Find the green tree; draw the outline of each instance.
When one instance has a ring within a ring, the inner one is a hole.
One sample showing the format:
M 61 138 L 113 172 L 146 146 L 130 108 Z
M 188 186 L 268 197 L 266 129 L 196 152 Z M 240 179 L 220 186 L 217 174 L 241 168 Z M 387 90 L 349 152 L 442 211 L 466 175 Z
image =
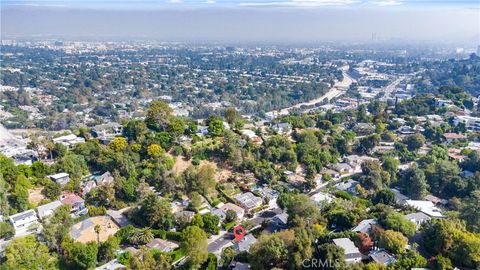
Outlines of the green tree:
M 400 254 L 404 252 L 407 245 L 408 244 L 408 240 L 402 233 L 391 230 L 385 230 L 380 234 L 379 239 L 379 245 L 389 251 L 395 254 Z
M 58 269 L 58 259 L 50 254 L 47 246 L 37 241 L 34 236 L 25 236 L 27 237 L 16 238 L 6 247 L 5 252 L 6 260 L 4 266 L 8 269 L 30 269 L 34 270 L 47 269 Z
M 223 123 L 222 119 L 219 116 L 213 115 L 207 119 L 208 128 L 209 132 L 212 136 L 220 136 L 222 135 L 224 130 Z
M 73 219 L 70 213 L 71 207 L 68 205 L 63 205 L 56 209 L 50 217 L 43 221 L 44 227 L 41 233 L 42 237 L 45 241 L 49 248 L 58 252 L 62 251 L 61 250 L 61 244 L 63 241 L 69 234 L 70 227 L 73 225 Z
M 123 130 L 123 135 L 131 141 L 134 141 L 138 142 L 143 140 L 144 139 L 148 132 L 145 122 L 142 121 L 137 119 L 133 119 L 135 120 L 130 120 L 125 126 Z
M 417 268 L 423 268 L 427 266 L 427 260 L 424 258 L 418 253 L 412 250 L 410 250 L 398 256 L 397 260 L 393 266 L 393 269 L 397 270 L 401 270 Z
M 480 233 L 480 190 L 475 190 L 465 199 L 464 206 L 461 212 L 461 217 L 465 220 L 467 224 L 467 228 L 475 232 Z
M 210 213 L 207 213 L 202 216 L 204 225 L 203 228 L 204 228 L 206 232 L 213 234 L 218 234 L 219 230 L 219 217 Z
M 101 262 L 105 263 L 115 258 L 116 257 L 116 253 L 119 248 L 119 239 L 114 236 L 109 236 L 107 240 L 101 243 L 100 244 L 98 250 L 98 261 Z
M 148 146 L 147 151 L 148 155 L 151 157 L 157 157 L 161 155 L 161 154 L 165 152 L 160 145 L 156 144 L 152 144 Z
M 203 230 L 196 226 L 188 226 L 182 233 L 182 239 L 181 248 L 185 251 L 185 255 L 188 256 L 189 263 L 193 269 L 199 268 L 203 262 L 207 260 L 208 254 L 208 250 L 207 235 Z
M 135 215 L 136 217 L 135 219 L 137 223 L 142 224 L 154 228 L 170 229 L 173 224 L 173 215 L 170 208 L 170 204 L 166 200 L 160 199 L 154 194 L 149 194 L 141 203 L 139 208 Z
M 236 255 L 236 253 L 235 251 L 231 246 L 224 248 L 221 253 L 221 260 L 220 262 L 223 267 L 228 267 L 232 260 Z
M 184 134 L 186 124 L 184 119 L 177 117 L 172 117 L 169 126 L 169 132 L 172 134 L 174 138 L 176 138 Z
M 129 242 L 136 245 L 144 245 L 150 242 L 154 239 L 154 236 L 151 229 L 147 227 L 147 228 L 138 229 L 133 232 L 128 238 Z
M 224 116 L 227 122 L 231 125 L 235 123 L 239 117 L 235 108 L 226 108 L 224 112 Z
M 227 222 L 231 222 L 236 220 L 237 218 L 237 213 L 234 211 L 230 209 L 229 208 L 226 212 L 225 218 Z
M 171 119 L 173 115 L 173 110 L 167 103 L 160 101 L 152 101 L 146 113 L 145 122 L 149 128 L 158 131 L 165 131 L 168 127 Z
M 8 222 L 0 222 L 0 239 L 8 238 L 12 237 L 15 233 L 15 231 L 12 225 Z
M 379 223 L 385 227 L 385 228 L 401 232 L 402 233 L 409 237 L 413 236 L 415 234 L 416 228 L 415 224 L 411 222 L 402 214 L 398 212 L 393 212 L 393 211 L 389 213 L 384 217 L 379 218 Z
M 287 247 L 277 234 L 268 236 L 266 235 L 261 235 L 259 239 L 250 247 L 249 253 L 251 254 L 250 261 L 252 269 L 257 269 L 261 270 L 266 269 L 272 269 L 273 266 L 279 266 L 284 265 L 288 257 L 288 251 Z
M 448 258 L 441 256 L 437 256 L 432 264 L 432 269 L 435 270 L 453 270 L 453 266 L 449 258 Z
M 427 184 L 424 172 L 416 166 L 412 166 L 403 172 L 400 177 L 399 181 L 399 185 L 404 192 L 413 199 L 422 199 L 426 195 L 427 191 Z
M 112 150 L 116 152 L 121 152 L 128 148 L 128 143 L 126 139 L 123 137 L 117 137 L 110 141 L 108 145 Z
M 425 143 L 425 138 L 422 134 L 418 133 L 411 135 L 408 136 L 403 139 L 403 143 L 406 144 L 409 151 L 415 151 L 422 147 Z
M 394 205 L 395 203 L 395 195 L 391 190 L 387 189 L 382 189 L 384 190 L 380 190 L 375 193 L 372 198 L 372 202 L 375 204 L 379 204 L 379 203 L 387 205 Z
M 94 242 L 90 242 L 86 244 L 75 242 L 70 238 L 66 238 L 62 243 L 62 247 L 64 258 L 70 267 L 74 269 L 91 269 L 95 267 L 97 263 L 98 249 L 98 245 Z
M 340 247 L 334 244 L 328 243 L 327 244 L 323 244 L 319 246 L 318 247 L 318 253 L 316 254 L 316 258 L 320 260 L 325 266 L 320 265 L 321 269 L 345 269 L 346 265 L 345 266 L 344 250 Z

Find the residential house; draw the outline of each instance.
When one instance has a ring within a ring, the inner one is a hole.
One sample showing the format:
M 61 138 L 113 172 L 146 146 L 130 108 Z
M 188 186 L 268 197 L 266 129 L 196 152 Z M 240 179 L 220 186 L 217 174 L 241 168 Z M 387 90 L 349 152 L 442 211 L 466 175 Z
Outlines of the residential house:
M 310 196 L 310 199 L 318 204 L 320 204 L 324 202 L 329 203 L 331 203 L 333 201 L 333 197 L 328 194 L 322 193 L 321 191 Z
M 332 240 L 334 244 L 340 247 L 344 250 L 345 262 L 348 264 L 360 262 L 362 259 L 362 255 L 359 250 L 349 238 L 337 238 Z
M 431 217 L 436 218 L 441 218 L 445 217 L 441 214 L 441 210 L 434 205 L 435 204 L 430 201 L 414 200 L 406 200 L 405 203 L 421 212 L 422 212 Z
M 391 190 L 394 194 L 395 198 L 395 202 L 400 205 L 402 205 L 410 198 L 400 192 L 398 189 L 392 188 L 391 189 Z
M 453 105 L 453 102 L 451 100 L 439 99 L 435 99 L 435 106 L 440 107 L 448 107 Z
M 119 210 L 110 210 L 112 209 L 107 210 L 106 214 L 120 227 L 124 227 L 132 224 L 128 218 L 124 215 L 125 211 L 129 210 L 130 208 L 131 207 L 127 207 Z
M 444 141 L 448 144 L 450 144 L 457 141 L 465 140 L 466 138 L 466 136 L 461 134 L 455 133 L 444 133 L 443 136 L 442 135 Z
M 251 130 L 243 129 L 242 131 L 241 129 L 241 134 L 245 137 L 250 139 L 252 141 L 257 144 L 262 144 L 263 142 L 262 138 L 255 133 L 255 132 Z
M 416 225 L 417 229 L 425 222 L 431 219 L 431 217 L 426 214 L 422 212 L 415 212 L 417 213 L 413 213 L 405 215 L 405 218 L 410 221 Z
M 337 179 L 335 178 L 340 178 L 341 174 L 338 172 L 334 170 L 330 169 L 327 169 L 325 168 L 321 170 L 320 173 L 323 177 L 323 175 L 327 175 L 327 174 L 331 176 L 332 178 Z
M 357 190 L 357 186 L 361 184 L 357 181 L 352 179 L 349 179 L 349 180 L 345 182 L 341 182 L 334 185 L 335 188 L 339 190 L 347 192 L 352 195 L 356 195 L 358 194 Z
M 95 126 L 92 129 L 92 134 L 96 139 L 97 137 L 101 143 L 107 144 L 116 137 L 122 135 L 123 130 L 123 126 L 118 123 L 112 122 L 109 123 Z
M 56 209 L 61 206 L 62 206 L 62 203 L 58 200 L 51 202 L 37 207 L 37 209 L 38 217 L 43 220 L 45 218 L 53 214 Z
M 119 259 L 114 259 L 100 266 L 95 268 L 95 270 L 113 270 L 122 269 L 126 269 L 126 266 L 122 264 L 117 260 Z
M 459 162 L 463 162 L 463 161 L 465 158 L 466 157 L 462 154 L 460 149 L 450 148 L 447 150 L 447 154 L 450 160 Z
M 282 135 L 286 136 L 291 134 L 292 132 L 292 125 L 289 123 L 273 123 L 271 127 L 275 132 L 281 135 Z
M 69 193 L 62 195 L 60 200 L 62 204 L 71 206 L 71 215 L 74 217 L 78 217 L 84 215 L 88 213 L 88 209 L 86 208 L 84 200 L 80 197 L 79 196 L 72 193 Z
M 62 186 L 66 185 L 70 180 L 69 175 L 70 174 L 62 172 L 52 175 L 47 176 L 53 181 L 61 185 Z
M 82 184 L 82 195 L 85 196 L 94 188 L 98 186 L 94 180 L 90 180 L 83 183 Z
M 182 210 L 175 213 L 176 219 L 177 220 L 184 220 L 188 222 L 190 222 L 192 220 L 195 213 L 196 212 L 186 210 Z
M 147 247 L 151 249 L 157 249 L 161 251 L 162 252 L 169 252 L 179 247 L 179 245 L 170 241 L 165 240 L 158 238 L 153 239 L 153 240 L 146 244 Z
M 237 221 L 239 221 L 243 220 L 245 212 L 245 209 L 236 205 L 232 203 L 228 203 L 224 204 L 219 204 L 216 209 L 212 212 L 213 214 L 218 216 L 221 220 L 225 220 L 227 211 L 230 210 L 234 211 L 236 213 L 237 217 Z
M 369 259 L 370 257 L 371 261 L 387 266 L 396 262 L 396 261 L 395 257 L 391 255 L 384 250 L 378 250 L 374 251 L 369 254 Z
M 416 132 L 412 127 L 408 126 L 404 125 L 406 126 L 401 126 L 401 127 L 397 129 L 397 133 L 398 133 L 402 135 L 411 135 L 416 133 Z
M 113 184 L 114 180 L 114 179 L 111 173 L 107 171 L 108 172 L 106 172 L 99 176 L 95 176 L 94 178 L 98 186 L 105 185 Z
M 251 210 L 260 206 L 263 204 L 263 200 L 260 198 L 254 195 L 250 192 L 245 192 L 247 193 L 240 194 L 236 196 L 235 197 L 236 201 L 246 210 Z
M 456 116 L 453 121 L 453 122 L 455 126 L 461 123 L 463 123 L 466 127 L 468 131 L 472 132 L 476 131 L 480 131 L 480 117 L 464 116 Z
M 276 215 L 269 220 L 268 223 L 266 230 L 272 233 L 280 231 L 288 228 L 288 214 L 283 212 L 281 213 Z
M 355 170 L 349 165 L 346 163 L 337 163 L 334 169 L 340 173 L 340 175 L 353 174 Z
M 436 205 L 446 206 L 448 204 L 448 200 L 444 199 L 441 199 L 433 195 L 429 194 L 423 197 L 424 200 L 430 201 Z
M 74 146 L 80 143 L 84 143 L 85 141 L 85 139 L 81 137 L 79 137 L 73 134 L 68 134 L 70 135 L 67 135 L 59 137 L 53 139 L 53 141 L 56 145 L 58 143 L 63 145 L 67 148 L 70 149 Z
M 370 234 L 372 227 L 372 226 L 377 224 L 377 221 L 374 219 L 364 219 L 366 220 L 362 220 L 356 227 L 351 230 L 355 232 L 360 232 L 366 234 Z
M 258 191 L 260 192 L 260 193 L 263 198 L 269 202 L 269 206 L 273 206 L 272 207 L 276 205 L 276 201 L 279 195 L 280 194 L 276 191 L 270 188 L 264 188 Z
M 9 216 L 9 220 L 13 227 L 15 231 L 15 237 L 23 236 L 35 233 L 37 233 L 41 226 L 39 222 L 35 211 L 31 209 L 29 210 Z
M 233 247 L 236 250 L 240 252 L 246 251 L 250 250 L 248 249 L 258 240 L 251 234 L 247 234 L 239 241 L 234 244 Z

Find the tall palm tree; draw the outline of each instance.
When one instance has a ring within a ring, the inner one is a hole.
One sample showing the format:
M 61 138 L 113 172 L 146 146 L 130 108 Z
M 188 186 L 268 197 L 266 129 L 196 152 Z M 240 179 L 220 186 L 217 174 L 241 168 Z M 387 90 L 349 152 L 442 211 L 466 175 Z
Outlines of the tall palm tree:
M 94 230 L 97 235 L 97 242 L 98 246 L 100 244 L 99 235 L 101 231 L 101 226 L 97 224 L 96 226 L 95 224 Z
M 132 233 L 129 238 L 129 241 L 133 244 L 141 245 L 146 244 L 150 242 L 154 239 L 154 236 L 151 229 L 147 227 L 148 228 L 139 229 Z

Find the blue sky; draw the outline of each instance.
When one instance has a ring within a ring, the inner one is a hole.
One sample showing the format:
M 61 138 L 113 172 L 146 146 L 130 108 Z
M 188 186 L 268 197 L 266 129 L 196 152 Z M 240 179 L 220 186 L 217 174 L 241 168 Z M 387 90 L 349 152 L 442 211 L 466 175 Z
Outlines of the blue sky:
M 307 9 L 330 8 L 334 7 L 341 8 L 369 8 L 384 7 L 413 8 L 420 7 L 461 8 L 480 8 L 480 0 L 99 0 L 101 1 L 93 0 L 0 0 L 3 6 L 28 6 L 61 7 L 107 9 L 130 9 L 171 8 L 178 9 L 201 8 L 294 8 Z

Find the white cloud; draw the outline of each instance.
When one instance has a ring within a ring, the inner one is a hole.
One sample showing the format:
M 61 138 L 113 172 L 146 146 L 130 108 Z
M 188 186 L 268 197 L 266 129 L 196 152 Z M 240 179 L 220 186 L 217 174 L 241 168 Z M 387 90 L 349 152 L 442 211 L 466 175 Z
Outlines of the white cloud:
M 402 5 L 403 3 L 403 1 L 399 0 L 378 0 L 374 1 L 370 1 L 368 2 L 379 6 L 393 6 Z
M 358 0 L 290 0 L 288 1 L 283 1 L 261 2 L 249 2 L 239 3 L 240 6 L 263 7 L 311 7 L 334 6 L 344 6 L 353 4 L 361 2 Z

